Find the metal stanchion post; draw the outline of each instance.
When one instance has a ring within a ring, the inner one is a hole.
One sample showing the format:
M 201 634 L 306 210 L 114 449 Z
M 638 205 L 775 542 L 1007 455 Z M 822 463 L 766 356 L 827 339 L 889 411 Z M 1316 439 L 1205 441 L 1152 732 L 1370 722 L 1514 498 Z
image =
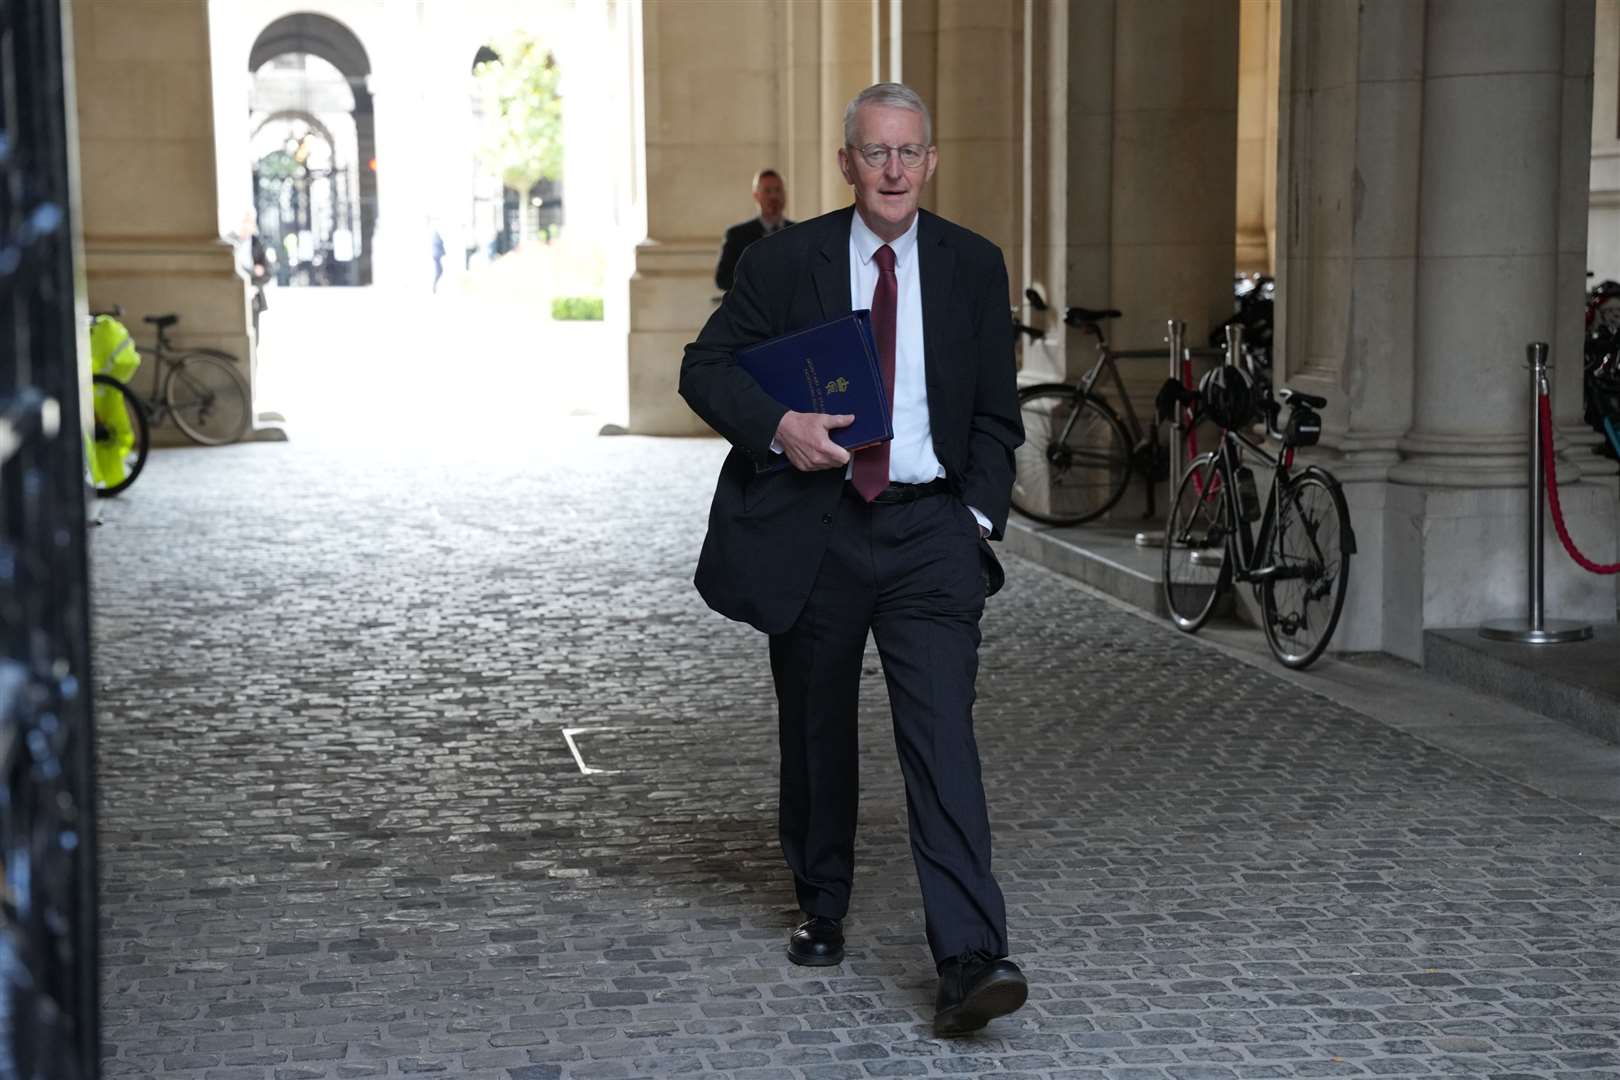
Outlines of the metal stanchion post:
M 1167 503 L 1173 505 L 1179 485 L 1179 472 L 1181 458 L 1184 452 L 1179 416 L 1171 425 L 1169 441 L 1169 463 Z M 1167 336 L 1170 377 L 1178 381 L 1181 377 L 1181 365 L 1183 358 L 1183 338 L 1185 323 L 1171 318 L 1167 323 Z M 1137 532 L 1134 539 L 1137 546 L 1146 547 L 1161 546 L 1164 542 L 1165 530 Z
M 1545 619 L 1544 590 L 1544 552 L 1545 478 L 1542 454 L 1543 434 L 1539 403 L 1548 386 L 1549 346 L 1544 341 L 1527 345 L 1527 365 L 1530 371 L 1531 448 L 1529 474 L 1528 575 L 1529 619 L 1493 620 L 1480 625 L 1479 634 L 1488 639 L 1530 644 L 1550 644 L 1584 640 L 1593 637 L 1593 626 L 1569 620 Z
M 1242 342 L 1243 330 L 1241 324 L 1234 322 L 1227 325 L 1226 330 L 1226 363 L 1241 368 L 1245 374 L 1254 375 L 1242 351 Z

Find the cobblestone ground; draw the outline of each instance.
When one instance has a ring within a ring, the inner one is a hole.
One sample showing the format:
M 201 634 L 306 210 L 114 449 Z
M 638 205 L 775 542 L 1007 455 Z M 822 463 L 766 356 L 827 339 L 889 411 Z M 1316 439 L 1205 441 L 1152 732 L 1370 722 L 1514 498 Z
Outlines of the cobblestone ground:
M 841 1078 L 932 1075 L 1194 1079 L 1333 1076 L 1614 1077 L 1620 1074 L 1620 830 L 1091 598 L 1060 577 L 1017 561 L 987 615 L 978 727 L 1015 952 L 1034 983 L 1029 1006 L 979 1037 L 947 1044 L 929 1033 L 934 981 L 923 938 L 880 680 L 864 688 L 862 832 L 848 961 L 836 971 L 794 969 L 782 955 L 794 903 L 774 839 L 775 722 L 762 638 L 707 612 L 689 585 L 719 444 L 629 439 L 563 439 L 509 453 L 379 466 L 350 449 L 297 444 L 162 452 L 95 534 L 106 1075 L 256 1080 L 436 1074 L 482 1080 L 680 1076 Z

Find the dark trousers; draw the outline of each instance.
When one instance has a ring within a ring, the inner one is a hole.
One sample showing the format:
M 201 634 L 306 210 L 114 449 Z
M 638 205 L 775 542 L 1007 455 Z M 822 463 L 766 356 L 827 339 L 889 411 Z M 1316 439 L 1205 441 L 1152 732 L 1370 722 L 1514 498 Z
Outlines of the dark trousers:
M 779 706 L 781 757 L 780 836 L 803 911 L 841 919 L 848 910 L 853 876 L 858 794 L 857 712 L 862 660 L 869 629 L 875 638 L 888 687 L 895 737 L 906 788 L 911 847 L 923 899 L 928 943 L 937 962 L 974 948 L 1007 955 L 1005 903 L 991 872 L 991 837 L 971 717 L 985 592 L 976 521 L 960 499 L 940 494 L 901 504 L 865 503 L 848 487 L 830 526 L 833 534 L 805 609 L 789 632 L 771 636 L 770 652 Z

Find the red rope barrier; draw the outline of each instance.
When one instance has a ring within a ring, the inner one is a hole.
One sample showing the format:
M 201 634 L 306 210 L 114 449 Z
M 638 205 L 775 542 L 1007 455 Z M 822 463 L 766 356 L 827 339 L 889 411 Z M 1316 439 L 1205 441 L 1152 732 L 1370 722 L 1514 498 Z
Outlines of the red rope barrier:
M 1553 447 L 1552 420 L 1549 395 L 1543 393 L 1538 396 L 1542 437 L 1540 450 L 1545 464 L 1545 483 L 1554 524 L 1558 535 L 1570 557 L 1583 568 L 1595 574 L 1607 575 L 1620 573 L 1620 563 L 1610 564 L 1599 564 L 1589 559 L 1577 549 L 1567 529 L 1562 513 L 1556 479 L 1556 467 Z
M 1192 407 L 1188 405 L 1182 407 L 1181 423 L 1186 433 L 1187 461 L 1190 462 L 1197 457 L 1197 441 Z M 1190 357 L 1184 355 L 1181 364 L 1181 375 L 1183 386 L 1189 391 L 1194 389 L 1192 375 L 1192 365 Z

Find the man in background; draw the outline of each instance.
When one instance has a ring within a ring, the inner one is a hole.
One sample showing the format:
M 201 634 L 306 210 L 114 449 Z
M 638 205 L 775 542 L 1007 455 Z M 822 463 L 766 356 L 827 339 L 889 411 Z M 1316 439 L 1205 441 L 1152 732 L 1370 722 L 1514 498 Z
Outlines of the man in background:
M 715 276 L 716 285 L 722 290 L 729 291 L 733 283 L 736 265 L 743 251 L 754 242 L 793 224 L 784 214 L 786 202 L 785 186 L 781 177 L 774 169 L 766 168 L 755 175 L 753 186 L 753 198 L 759 208 L 758 216 L 727 228 Z

